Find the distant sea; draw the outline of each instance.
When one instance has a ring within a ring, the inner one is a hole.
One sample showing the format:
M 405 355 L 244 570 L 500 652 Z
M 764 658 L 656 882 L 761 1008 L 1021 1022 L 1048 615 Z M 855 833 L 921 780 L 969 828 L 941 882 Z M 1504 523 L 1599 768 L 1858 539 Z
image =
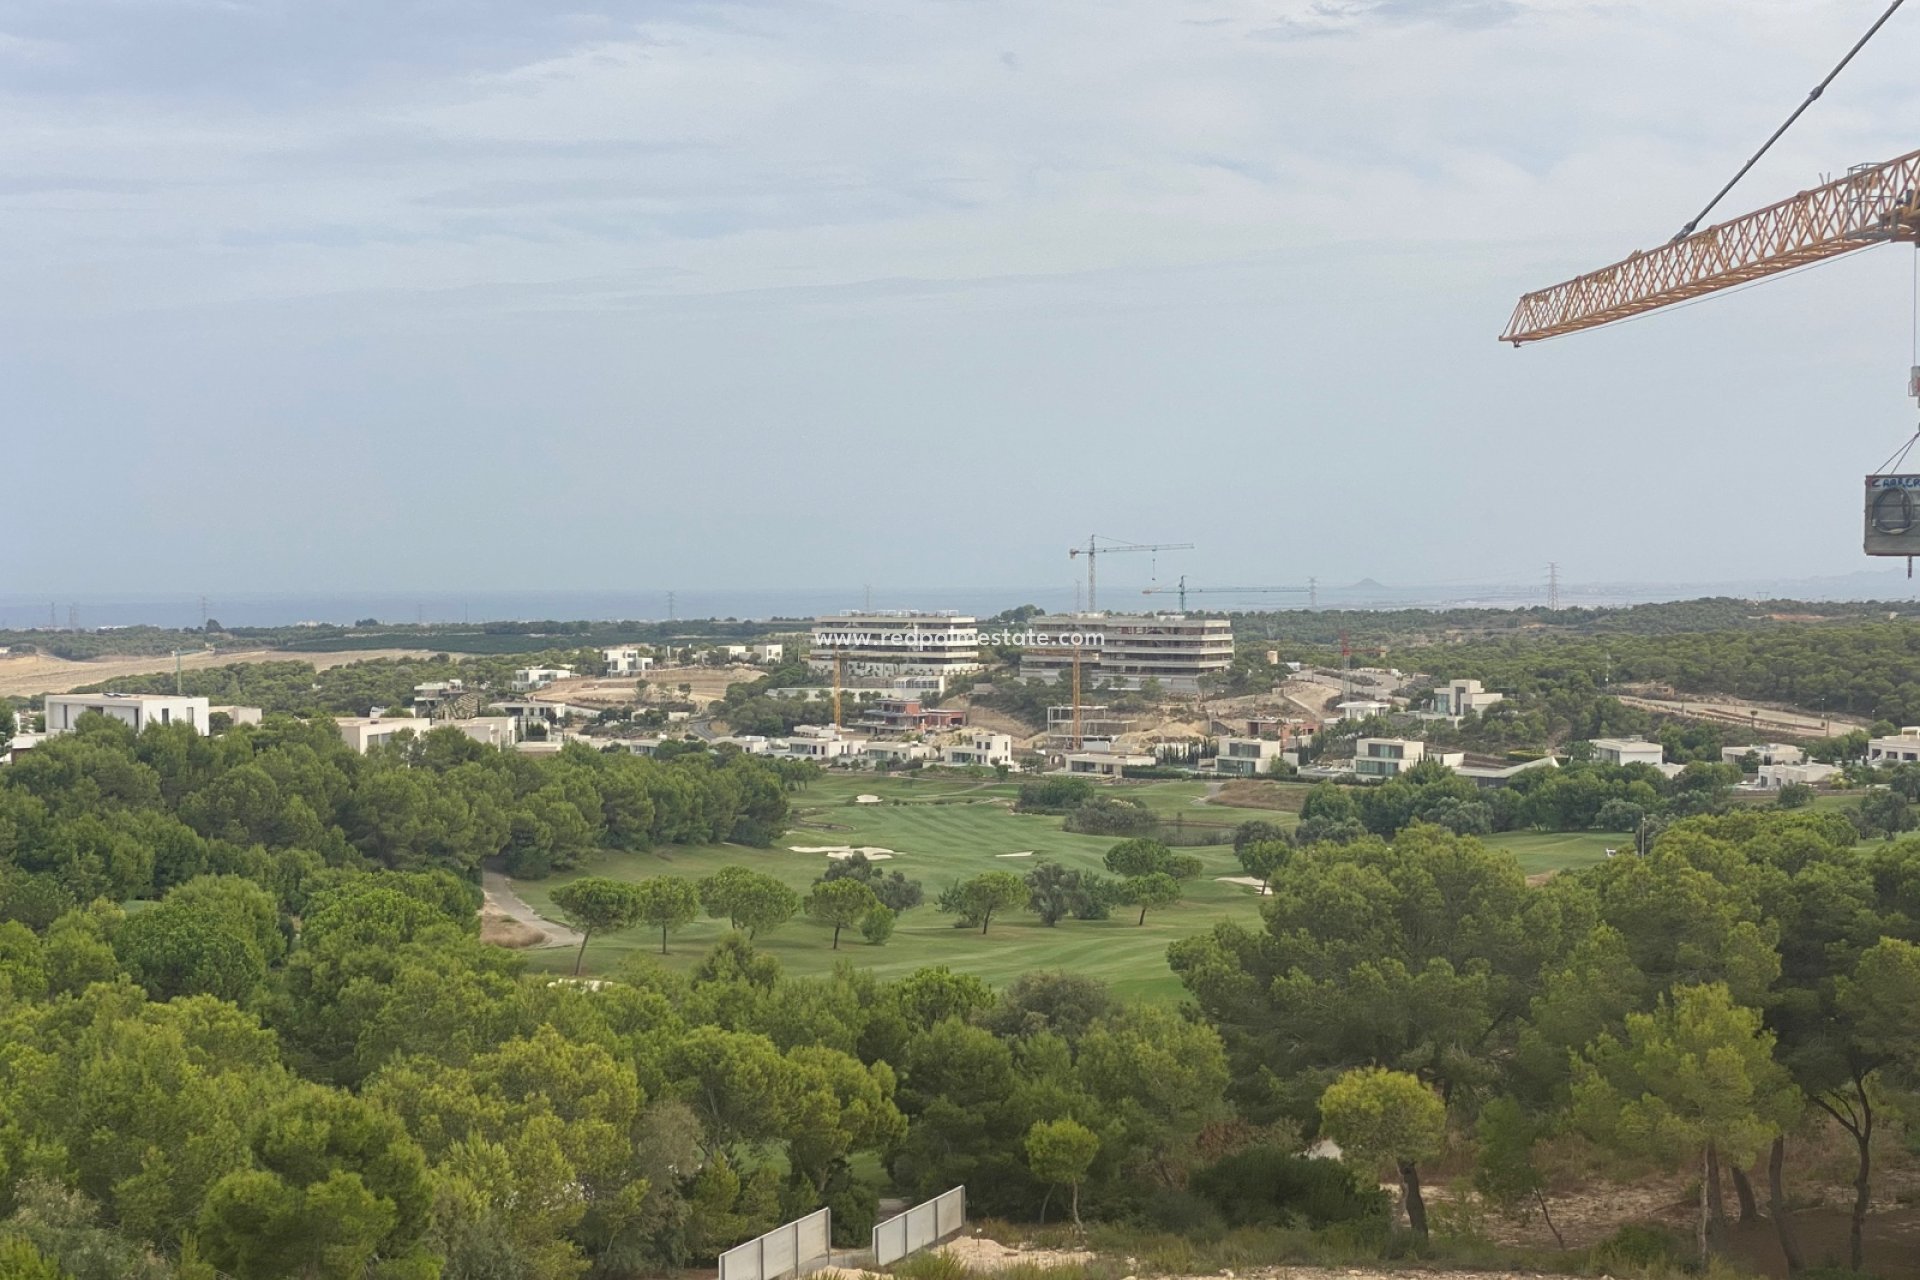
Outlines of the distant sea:
M 204 602 L 198 594 L 0 594 L 0 629 L 132 626 L 199 627 L 205 614 L 228 627 L 284 626 L 307 622 L 347 625 L 370 617 L 389 624 L 559 620 L 621 620 L 805 618 L 867 608 L 957 612 L 986 617 L 1025 603 L 1063 612 L 1080 603 L 1072 585 L 985 587 L 868 588 L 852 587 L 737 589 L 631 590 L 208 594 Z M 1910 601 L 1920 594 L 1899 569 L 1822 577 L 1679 583 L 1561 584 L 1562 607 L 1599 607 L 1718 596 L 1753 599 Z M 1547 604 L 1546 582 L 1391 586 L 1368 580 L 1357 583 L 1319 585 L 1316 598 L 1321 609 L 1518 608 Z M 1192 607 L 1220 610 L 1280 610 L 1306 607 L 1305 591 L 1295 594 L 1211 594 L 1189 598 Z M 1170 590 L 1145 598 L 1137 585 L 1114 585 L 1099 598 L 1108 610 L 1173 609 L 1178 599 Z

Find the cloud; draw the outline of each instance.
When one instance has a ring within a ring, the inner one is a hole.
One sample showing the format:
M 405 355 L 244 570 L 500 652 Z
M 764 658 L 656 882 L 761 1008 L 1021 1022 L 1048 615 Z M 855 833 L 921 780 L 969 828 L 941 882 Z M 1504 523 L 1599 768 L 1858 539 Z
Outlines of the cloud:
M 1616 485 L 1650 485 L 1642 509 L 1689 502 L 1681 475 L 1634 475 L 1589 451 L 1613 435 L 1663 450 L 1712 418 L 1790 450 L 1792 396 L 1760 396 L 1768 363 L 1812 364 L 1804 414 L 1880 412 L 1870 392 L 1837 399 L 1830 381 L 1865 360 L 1861 326 L 1883 311 L 1871 265 L 1780 297 L 1860 297 L 1825 336 L 1766 301 L 1686 314 L 1704 348 L 1668 353 L 1643 328 L 1557 353 L 1498 352 L 1490 341 L 1518 293 L 1670 235 L 1856 34 L 1829 6 L 1787 0 L 1107 0 L 1099 5 L 877 0 L 589 0 L 567 12 L 505 0 L 449 8 L 437 0 L 135 4 L 110 0 L 13 0 L 5 28 L 40 54 L 0 46 L 0 206 L 13 250 L 0 265 L 0 408 L 113 455 L 148 456 L 187 475 L 222 475 L 236 437 L 269 441 L 245 469 L 256 501 L 290 476 L 312 479 L 311 531 L 263 530 L 221 564 L 432 568 L 467 563 L 454 496 L 412 482 L 453 453 L 476 491 L 515 494 L 532 440 L 568 485 L 619 484 L 622 499 L 587 504 L 586 573 L 628 573 L 637 528 L 692 573 L 801 573 L 807 556 L 889 556 L 843 524 L 787 536 L 789 514 L 873 471 L 937 477 L 974 496 L 1001 492 L 1011 474 L 1079 473 L 1146 524 L 1207 523 L 1241 577 L 1267 571 L 1276 503 L 1312 533 L 1313 572 L 1410 580 L 1428 562 L 1455 579 L 1517 527 L 1462 492 L 1513 493 L 1522 524 L 1564 526 L 1575 502 L 1521 511 L 1534 473 L 1570 456 L 1592 511 L 1607 511 Z M 1891 30 L 1800 124 L 1728 207 L 1771 200 L 1849 162 L 1903 151 L 1916 93 Z M 1030 512 L 1010 496 L 988 535 L 994 555 L 923 529 L 898 554 L 932 577 L 1053 572 L 1027 545 L 1084 538 L 1085 513 Z M 105 539 L 154 540 L 104 494 L 101 541 L 71 545 L 53 524 L 9 549 L 52 574 L 108 573 Z M 419 513 L 431 547 L 394 561 L 323 500 L 338 488 Z M 1344 476 L 1378 477 L 1423 532 L 1415 546 L 1356 526 Z M 1647 538 L 1560 531 L 1567 554 L 1619 576 L 1669 559 Z M 545 554 L 489 527 L 471 573 L 545 570 Z M 673 544 L 691 526 L 711 564 Z

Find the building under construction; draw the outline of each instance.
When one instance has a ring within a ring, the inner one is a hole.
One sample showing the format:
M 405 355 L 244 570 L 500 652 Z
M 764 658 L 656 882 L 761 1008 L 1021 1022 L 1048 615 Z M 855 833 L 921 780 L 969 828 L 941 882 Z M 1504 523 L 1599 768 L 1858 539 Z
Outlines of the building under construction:
M 1034 641 L 1023 650 L 1020 661 L 1021 677 L 1057 682 L 1071 679 L 1077 651 L 1083 688 L 1096 684 L 1108 690 L 1138 690 L 1150 679 L 1168 694 L 1198 694 L 1202 676 L 1225 672 L 1234 658 L 1231 622 L 1223 618 L 1200 618 L 1177 614 L 1131 615 L 1103 613 L 1040 615 L 1025 624 Z
M 1077 726 L 1074 706 L 1068 704 L 1048 707 L 1047 712 L 1047 728 L 1044 745 L 1048 753 L 1054 754 L 1080 750 L 1084 744 L 1103 742 L 1110 743 L 1135 729 L 1136 721 L 1103 705 L 1084 705 L 1079 708 Z

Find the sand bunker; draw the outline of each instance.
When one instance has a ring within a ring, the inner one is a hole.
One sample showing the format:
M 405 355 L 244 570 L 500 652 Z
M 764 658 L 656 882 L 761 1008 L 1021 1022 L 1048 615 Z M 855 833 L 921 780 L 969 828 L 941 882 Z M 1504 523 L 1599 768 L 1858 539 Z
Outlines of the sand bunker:
M 1272 890 L 1263 887 L 1263 883 L 1259 878 L 1250 876 L 1236 876 L 1234 877 L 1215 877 L 1216 882 L 1228 883 L 1251 888 L 1255 890 L 1257 894 L 1270 894 Z
M 1034 856 L 1033 851 L 1023 851 L 993 855 L 1000 858 L 1028 858 Z
M 860 794 L 855 797 L 855 803 L 864 805 L 871 804 L 878 804 L 883 803 L 882 798 L 876 795 L 868 794 Z
M 856 847 L 844 845 L 832 846 L 791 846 L 791 851 L 808 854 L 824 854 L 831 859 L 845 859 L 857 854 L 863 855 L 870 861 L 885 860 L 896 856 L 895 851 L 883 847 L 867 846 Z

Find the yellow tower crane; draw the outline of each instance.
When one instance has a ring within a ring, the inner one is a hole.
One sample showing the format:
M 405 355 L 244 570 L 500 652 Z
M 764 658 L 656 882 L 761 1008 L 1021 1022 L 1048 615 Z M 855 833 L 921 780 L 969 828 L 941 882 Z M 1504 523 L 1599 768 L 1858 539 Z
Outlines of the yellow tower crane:
M 1881 163 L 1857 165 L 1844 176 L 1756 211 L 1699 230 L 1698 225 L 1827 87 L 1905 2 L 1895 0 L 1713 199 L 1667 243 L 1521 297 L 1500 339 L 1517 346 L 1613 323 L 1886 242 L 1920 243 L 1920 150 Z M 1907 557 L 1910 577 L 1913 557 L 1920 552 L 1920 475 L 1893 474 L 1920 437 L 1920 432 L 1865 481 L 1864 551 L 1869 555 Z M 1920 400 L 1920 362 L 1909 369 L 1909 393 Z M 1920 272 L 1916 273 L 1916 314 L 1920 316 Z

